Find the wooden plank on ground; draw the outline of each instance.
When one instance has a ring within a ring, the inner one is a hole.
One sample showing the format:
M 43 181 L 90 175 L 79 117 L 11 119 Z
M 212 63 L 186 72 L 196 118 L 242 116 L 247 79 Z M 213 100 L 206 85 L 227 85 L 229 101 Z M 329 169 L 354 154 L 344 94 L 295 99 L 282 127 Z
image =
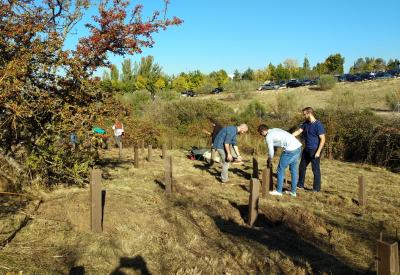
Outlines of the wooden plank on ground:
M 358 198 L 359 206 L 365 206 L 366 204 L 367 195 L 366 192 L 366 185 L 364 177 L 362 175 L 358 177 L 358 182 L 359 186 L 358 193 Z

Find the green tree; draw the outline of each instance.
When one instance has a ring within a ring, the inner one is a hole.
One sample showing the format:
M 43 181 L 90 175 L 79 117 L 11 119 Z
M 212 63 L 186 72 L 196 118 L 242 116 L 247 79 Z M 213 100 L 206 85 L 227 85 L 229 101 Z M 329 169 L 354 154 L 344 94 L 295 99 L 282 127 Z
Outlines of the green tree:
M 172 88 L 178 92 L 183 92 L 189 89 L 188 79 L 187 78 L 186 74 L 182 73 L 184 74 L 182 74 L 174 79 L 172 82 Z
M 254 71 L 250 68 L 249 68 L 244 72 L 243 72 L 242 76 L 242 80 L 254 80 Z
M 311 77 L 310 76 L 310 65 L 309 61 L 307 57 L 305 57 L 303 63 L 302 72 L 303 70 L 303 76 L 307 78 Z
M 324 63 L 328 74 L 343 74 L 344 70 L 344 64 L 345 60 L 344 57 L 340 56 L 342 55 L 338 53 L 336 54 L 330 55 L 325 61 Z
M 375 60 L 375 61 L 373 65 L 373 70 L 376 71 L 384 71 L 386 68 L 386 63 L 384 59 L 382 58 L 378 58 L 376 59 Z
M 158 90 L 156 83 L 161 78 L 162 74 L 162 70 L 161 66 L 154 62 L 153 56 L 148 56 L 146 57 L 142 57 L 140 63 L 135 63 L 134 73 L 136 80 L 136 85 L 141 88 L 147 90 L 150 94 L 153 101 Z
M 276 80 L 276 70 L 275 66 L 271 63 L 270 62 L 267 68 L 269 76 L 269 80 Z
M 313 67 L 313 71 L 319 76 L 323 75 L 327 73 L 327 69 L 325 63 L 318 63 Z
M 122 71 L 121 80 L 125 83 L 133 81 L 134 77 L 132 67 L 131 60 L 129 59 L 124 59 L 122 65 Z
M 210 73 L 209 76 L 212 81 L 214 85 L 221 88 L 224 85 L 229 81 L 229 78 L 226 72 L 226 71 L 221 69 L 221 70 L 214 72 Z
M 233 80 L 235 81 L 239 81 L 241 80 L 242 76 L 238 70 L 237 69 L 234 71 Z
M 202 85 L 204 80 L 204 76 L 199 70 L 195 70 L 195 71 L 190 72 L 187 74 L 188 86 L 189 89 L 194 90 L 198 88 Z
M 117 84 L 119 80 L 119 71 L 116 65 L 112 64 L 110 70 L 111 70 L 110 74 L 111 78 L 111 81 L 114 83 L 112 84 Z
M 290 70 L 286 68 L 281 64 L 280 64 L 276 67 L 275 72 L 275 76 L 277 81 L 285 80 L 289 80 L 291 76 Z
M 400 61 L 397 59 L 394 60 L 390 59 L 389 60 L 387 64 L 387 68 L 388 70 L 395 69 L 399 69 L 400 67 Z

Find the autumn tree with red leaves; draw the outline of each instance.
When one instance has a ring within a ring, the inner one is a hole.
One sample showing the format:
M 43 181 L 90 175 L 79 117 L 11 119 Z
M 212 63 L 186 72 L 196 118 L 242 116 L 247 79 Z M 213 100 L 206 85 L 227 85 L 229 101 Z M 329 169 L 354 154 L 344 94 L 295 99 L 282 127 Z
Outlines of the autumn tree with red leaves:
M 46 0 L 42 1 L 28 0 L 1 0 L 0 7 L 0 160 L 18 172 L 18 177 L 13 178 L 8 174 L 0 171 L 0 177 L 12 183 L 30 180 L 37 180 L 50 184 L 56 182 L 83 183 L 88 167 L 93 161 L 93 152 L 86 150 L 74 153 L 66 146 L 70 132 L 76 132 L 84 144 L 85 133 L 91 129 L 93 120 L 103 112 L 107 111 L 111 93 L 102 89 L 97 80 L 91 76 L 97 68 L 109 65 L 107 54 L 124 55 L 141 53 L 142 48 L 154 46 L 153 34 L 168 27 L 183 23 L 178 17 L 167 18 L 166 13 L 169 0 L 165 2 L 164 10 L 154 12 L 150 18 L 144 20 L 142 14 L 143 6 L 138 5 L 129 13 L 129 1 L 101 1 L 98 15 L 92 18 L 92 22 L 86 25 L 90 32 L 90 36 L 81 38 L 75 50 L 63 49 L 64 43 L 74 27 L 84 16 L 90 5 L 88 0 Z

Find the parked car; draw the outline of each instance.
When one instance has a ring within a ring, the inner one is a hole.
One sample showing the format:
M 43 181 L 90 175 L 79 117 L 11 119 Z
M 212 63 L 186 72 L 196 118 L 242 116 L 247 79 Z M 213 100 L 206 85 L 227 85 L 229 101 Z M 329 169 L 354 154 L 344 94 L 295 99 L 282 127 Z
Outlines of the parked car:
M 375 73 L 371 72 L 365 72 L 361 74 L 360 75 L 361 79 L 366 81 L 367 80 L 374 80 L 375 78 Z
M 394 77 L 400 77 L 400 69 L 390 69 L 392 70 L 388 70 L 387 73 L 388 73 Z
M 361 76 L 356 74 L 357 75 L 354 75 L 348 74 L 346 78 L 346 81 L 351 82 L 353 82 L 362 81 L 362 80 Z
M 303 86 L 307 86 L 311 85 L 311 80 L 309 79 L 305 79 L 301 81 L 302 85 Z
M 261 85 L 258 89 L 259 91 L 266 90 L 274 90 L 279 89 L 279 85 L 275 83 L 271 82 L 270 83 Z
M 197 96 L 193 90 L 188 90 L 183 92 L 182 91 L 181 96 L 186 97 L 195 97 Z
M 319 78 L 315 78 L 317 79 L 313 79 L 310 81 L 310 85 L 317 85 L 319 80 Z
M 211 92 L 213 94 L 218 94 L 222 92 L 223 90 L 223 88 L 221 87 L 216 87 L 218 88 L 214 88 Z
M 302 82 L 296 79 L 291 79 L 286 85 L 287 88 L 293 88 L 302 86 Z
M 287 88 L 286 83 L 287 85 L 286 81 L 282 80 L 280 82 L 279 80 L 278 86 L 279 84 L 279 88 Z
M 386 79 L 394 77 L 389 73 L 387 72 L 378 72 L 375 74 L 375 78 L 378 79 Z

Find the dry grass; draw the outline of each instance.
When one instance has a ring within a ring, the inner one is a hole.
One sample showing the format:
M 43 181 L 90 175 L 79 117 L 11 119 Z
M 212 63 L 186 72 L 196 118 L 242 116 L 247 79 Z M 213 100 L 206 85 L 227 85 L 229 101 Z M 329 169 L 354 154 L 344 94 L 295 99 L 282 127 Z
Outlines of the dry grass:
M 222 187 L 215 178 L 220 168 L 216 167 L 209 169 L 203 162 L 187 160 L 184 151 L 173 151 L 176 188 L 174 196 L 166 196 L 162 186 L 164 163 L 159 156 L 160 151 L 156 151 L 153 162 L 144 164 L 143 169 L 133 169 L 131 151 L 125 148 L 123 160 L 118 163 L 116 150 L 108 151 L 103 157 L 103 186 L 107 193 L 104 214 L 104 232 L 98 235 L 89 232 L 89 214 L 88 189 L 60 188 L 49 193 L 37 212 L 31 216 L 31 220 L 0 253 L 0 273 L 7 271 L 22 271 L 27 274 L 63 274 L 84 271 L 88 274 L 109 274 L 113 272 L 123 272 L 127 274 L 215 274 L 350 274 L 373 271 L 375 242 L 381 230 L 388 239 L 395 239 L 395 230 L 400 222 L 400 176 L 377 167 L 326 160 L 322 160 L 323 192 L 317 194 L 303 191 L 295 199 L 288 196 L 277 198 L 268 196 L 260 201 L 260 214 L 254 228 L 247 227 L 245 223 L 249 193 L 250 160 L 242 166 L 234 166 L 230 172 L 231 184 Z M 357 177 L 360 173 L 366 177 L 368 185 L 368 205 L 363 209 L 357 205 Z M 307 183 L 309 188 L 312 174 L 308 172 Z M 260 156 L 260 164 L 266 160 Z
M 317 90 L 312 87 L 302 87 L 291 89 L 286 89 L 275 91 L 249 91 L 239 94 L 231 93 L 215 95 L 209 95 L 206 97 L 213 97 L 225 101 L 233 108 L 237 110 L 242 110 L 254 99 L 258 100 L 268 108 L 276 104 L 276 100 L 277 94 L 284 93 L 294 93 L 296 94 L 301 105 L 313 106 L 315 108 L 325 108 L 328 104 L 333 94 L 344 91 L 349 91 L 354 94 L 356 101 L 356 108 L 362 109 L 366 108 L 370 108 L 374 110 L 386 112 L 390 110 L 386 104 L 385 97 L 387 92 L 396 90 L 400 88 L 400 78 L 395 78 L 397 79 L 379 80 L 356 83 L 338 83 L 332 90 L 324 91 Z

